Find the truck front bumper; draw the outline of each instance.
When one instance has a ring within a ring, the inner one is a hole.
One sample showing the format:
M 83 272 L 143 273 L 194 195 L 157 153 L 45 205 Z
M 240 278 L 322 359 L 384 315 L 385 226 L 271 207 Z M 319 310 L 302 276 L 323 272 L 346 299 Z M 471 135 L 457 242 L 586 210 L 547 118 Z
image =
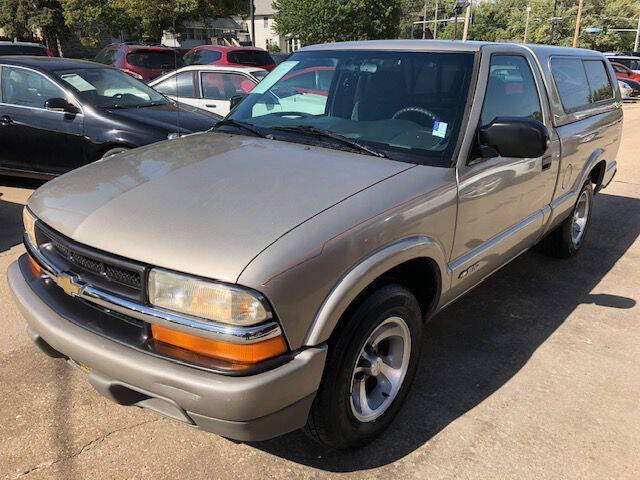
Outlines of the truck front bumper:
M 214 373 L 147 354 L 94 333 L 68 320 L 68 316 L 77 313 L 48 293 L 45 287 L 30 275 L 25 254 L 8 268 L 8 283 L 20 310 L 27 321 L 27 331 L 37 346 L 51 357 L 63 358 L 87 372 L 89 380 L 99 393 L 120 404 L 140 406 L 225 437 L 243 441 L 260 441 L 279 436 L 304 426 L 322 376 L 326 355 L 326 345 L 300 351 L 288 362 L 271 370 L 250 376 L 234 377 Z

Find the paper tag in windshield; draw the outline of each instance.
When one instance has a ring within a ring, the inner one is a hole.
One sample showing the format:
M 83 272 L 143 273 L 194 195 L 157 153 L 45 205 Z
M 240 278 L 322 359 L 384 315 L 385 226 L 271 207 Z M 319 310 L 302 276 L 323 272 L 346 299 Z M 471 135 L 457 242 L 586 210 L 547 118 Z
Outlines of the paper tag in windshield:
M 433 126 L 432 135 L 437 137 L 444 138 L 446 135 L 448 124 L 444 122 L 439 121 L 435 121 Z
M 81 92 L 95 90 L 97 89 L 91 84 L 78 75 L 76 74 L 64 74 L 60 76 L 63 80 Z

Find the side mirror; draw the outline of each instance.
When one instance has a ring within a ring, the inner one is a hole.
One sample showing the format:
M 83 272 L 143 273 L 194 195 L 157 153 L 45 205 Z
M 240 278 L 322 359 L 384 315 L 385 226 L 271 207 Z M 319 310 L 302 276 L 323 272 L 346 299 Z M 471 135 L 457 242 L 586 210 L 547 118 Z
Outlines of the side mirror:
M 237 95 L 230 98 L 230 110 L 232 110 L 240 104 L 243 99 L 248 95 L 246 94 L 240 94 L 242 95 Z
M 478 141 L 481 157 L 488 158 L 497 156 L 517 158 L 534 158 L 542 156 L 547 150 L 550 137 L 547 129 L 540 121 L 519 117 L 496 117 L 492 122 L 478 129 Z
M 52 111 L 65 112 L 63 113 L 75 114 L 79 113 L 79 109 L 74 105 L 69 102 L 63 98 L 53 98 L 45 101 L 45 108 Z

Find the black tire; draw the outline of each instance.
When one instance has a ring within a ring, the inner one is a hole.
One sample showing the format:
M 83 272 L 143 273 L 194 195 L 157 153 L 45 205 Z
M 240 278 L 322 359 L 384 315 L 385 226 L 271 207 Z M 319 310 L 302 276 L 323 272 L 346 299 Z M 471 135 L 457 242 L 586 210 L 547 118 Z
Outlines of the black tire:
M 590 225 L 593 203 L 593 189 L 591 181 L 587 180 L 579 193 L 578 198 L 569 216 L 552 232 L 547 236 L 543 242 L 544 250 L 549 254 L 558 258 L 568 258 L 573 256 L 579 251 L 583 244 Z M 587 197 L 587 205 L 586 223 L 577 242 L 572 234 L 574 219 L 574 215 L 579 207 L 583 194 Z
M 312 407 L 305 430 L 310 437 L 327 447 L 337 449 L 344 449 L 360 446 L 370 441 L 387 428 L 400 408 L 407 394 L 414 377 L 420 355 L 423 322 L 419 305 L 415 297 L 406 289 L 398 285 L 386 285 L 371 294 L 346 318 L 341 323 L 341 327 L 331 339 L 323 378 Z M 402 318 L 411 336 L 409 358 L 405 376 L 395 397 L 379 417 L 370 421 L 359 421 L 352 410 L 351 387 L 356 363 L 366 342 L 375 330 L 387 320 L 394 317 Z
M 104 159 L 111 156 L 130 150 L 126 147 L 117 147 L 108 150 L 101 155 L 100 159 Z

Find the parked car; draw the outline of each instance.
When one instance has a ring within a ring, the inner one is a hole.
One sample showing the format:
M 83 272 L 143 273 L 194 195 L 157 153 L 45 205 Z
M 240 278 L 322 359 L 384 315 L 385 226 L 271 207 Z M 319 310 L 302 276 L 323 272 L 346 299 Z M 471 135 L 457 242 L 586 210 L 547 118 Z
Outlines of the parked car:
M 640 82 L 625 78 L 618 78 L 619 85 L 624 83 L 625 87 L 620 86 L 621 90 L 621 94 L 624 87 L 627 92 L 628 90 L 628 95 L 626 98 L 634 99 L 636 97 L 640 97 Z M 625 98 L 624 93 L 622 98 Z
M 595 194 L 607 186 L 615 174 L 623 116 L 614 73 L 602 54 L 588 50 L 531 45 L 401 40 L 339 43 L 305 47 L 258 85 L 214 131 L 148 147 L 82 168 L 45 185 L 32 194 L 24 213 L 26 251 L 8 270 L 9 285 L 28 324 L 29 336 L 46 353 L 80 366 L 100 393 L 121 404 L 150 408 L 190 425 L 241 440 L 263 440 L 302 427 L 326 446 L 345 449 L 371 440 L 390 424 L 407 394 L 419 363 L 425 321 L 541 240 L 552 255 L 569 258 L 585 247 Z M 333 63 L 333 79 L 321 114 L 310 94 L 294 92 L 283 110 L 275 93 L 285 76 Z
M 628 55 L 610 54 L 605 54 L 609 61 L 621 64 L 631 70 L 636 74 L 640 74 L 640 57 Z
M 44 56 L 53 57 L 52 53 L 43 45 L 38 43 L 25 42 L 0 41 L 0 56 L 17 55 Z
M 633 80 L 640 81 L 640 74 L 636 73 L 632 70 L 624 65 L 616 62 L 610 62 L 613 68 L 617 78 L 624 78 Z
M 161 93 L 171 98 L 215 113 L 224 116 L 228 114 L 231 108 L 231 100 L 240 95 L 245 96 L 268 72 L 254 67 L 229 67 L 213 65 L 191 65 L 168 74 L 153 81 L 149 85 Z
M 86 61 L 41 57 L 0 57 L 0 173 L 36 177 L 51 177 L 122 151 L 185 134 L 210 129 L 221 117 L 190 106 L 177 104 L 147 86 L 116 69 Z
M 180 53 L 173 49 L 158 45 L 122 43 L 109 45 L 99 52 L 95 59 L 96 62 L 115 67 L 120 69 L 124 72 L 138 80 L 148 82 L 167 73 L 183 66 L 183 61 Z
M 227 66 L 244 66 L 257 67 L 270 71 L 274 69 L 276 64 L 270 54 L 265 50 L 253 47 L 234 47 L 214 45 L 203 45 L 191 49 L 184 57 L 184 65 L 204 65 L 211 64 Z
M 633 90 L 630 86 L 623 82 L 619 80 L 618 79 L 618 84 L 621 94 L 622 99 L 626 99 L 630 98 Z
M 288 53 L 282 53 L 278 52 L 280 53 L 270 53 L 271 56 L 276 64 L 276 65 L 281 63 L 287 59 L 292 54 Z

